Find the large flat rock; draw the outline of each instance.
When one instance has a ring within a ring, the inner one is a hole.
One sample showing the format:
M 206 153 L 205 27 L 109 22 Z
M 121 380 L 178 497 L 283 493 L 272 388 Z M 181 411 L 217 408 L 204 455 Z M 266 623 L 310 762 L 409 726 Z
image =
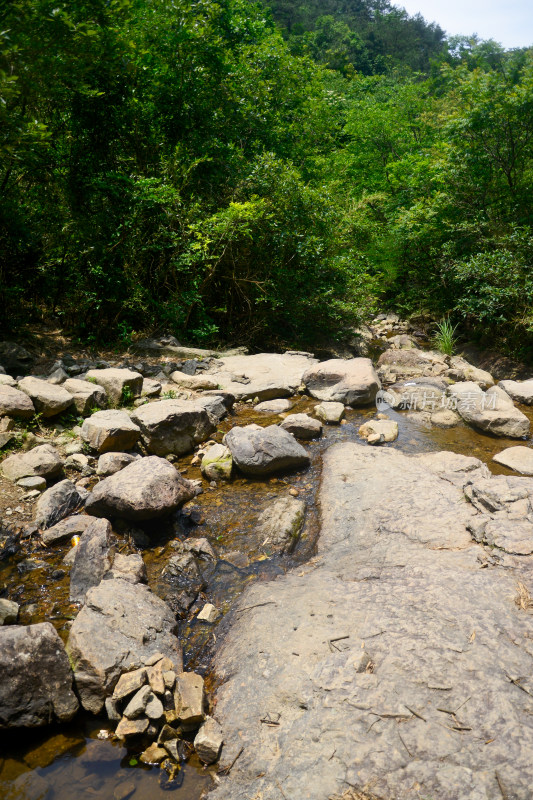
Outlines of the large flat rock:
M 71 720 L 78 709 L 78 702 L 72 688 L 73 675 L 62 641 L 51 624 L 47 622 L 26 626 L 9 626 L 0 628 L 0 729 L 16 727 L 37 727 L 57 721 L 64 722 Z
M 450 399 L 458 412 L 465 421 L 474 427 L 497 436 L 512 438 L 522 438 L 529 435 L 530 429 L 529 419 L 517 408 L 507 393 L 498 386 L 492 386 L 485 392 L 475 383 L 471 381 L 456 383 L 448 389 Z
M 304 372 L 319 361 L 308 354 L 292 353 L 279 354 L 273 353 L 262 353 L 253 355 L 236 355 L 224 358 L 205 373 L 222 389 L 230 392 L 238 400 L 254 399 L 265 400 L 288 397 L 296 393 L 301 384 Z
M 497 514 L 528 514 L 516 504 L 530 496 L 533 481 L 504 487 L 478 460 L 448 453 L 408 457 L 392 449 L 383 450 L 347 443 L 332 446 L 325 455 L 321 495 L 322 527 L 317 556 L 308 564 L 269 583 L 257 583 L 246 590 L 216 660 L 216 671 L 222 683 L 217 693 L 216 716 L 224 731 L 223 765 L 229 766 L 242 748 L 240 756 L 210 796 L 213 800 L 277 800 L 281 797 L 321 800 L 335 796 L 358 797 L 363 788 L 379 800 L 499 800 L 503 797 L 530 800 L 533 781 L 533 646 L 531 638 L 531 613 L 516 604 L 518 582 L 533 589 L 532 557 L 512 555 L 474 543 L 468 527 L 490 514 L 467 500 L 463 487 L 477 485 L 476 499 L 496 480 Z
M 337 402 L 352 406 L 366 405 L 373 402 L 381 385 L 377 374 L 370 359 L 366 358 L 354 358 L 352 359 L 331 359 L 307 370 L 303 377 L 303 381 L 312 396 L 325 402 Z

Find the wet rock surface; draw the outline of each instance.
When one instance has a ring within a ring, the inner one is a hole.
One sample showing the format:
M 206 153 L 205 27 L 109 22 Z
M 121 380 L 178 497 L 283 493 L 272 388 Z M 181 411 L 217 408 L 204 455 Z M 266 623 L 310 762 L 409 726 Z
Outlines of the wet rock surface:
M 228 776 L 210 796 L 215 800 L 248 798 L 258 793 L 266 800 L 278 798 L 280 785 L 285 795 L 322 800 L 350 788 L 388 799 L 427 796 L 439 800 L 495 800 L 501 783 L 510 798 L 529 799 L 533 775 L 530 753 L 533 745 L 533 725 L 529 698 L 533 651 L 529 644 L 530 614 L 515 602 L 518 582 L 532 586 L 532 559 L 489 550 L 474 542 L 470 530 L 482 513 L 464 497 L 464 489 L 477 484 L 476 503 L 499 505 L 497 513 L 513 514 L 512 505 L 530 497 L 533 481 L 509 485 L 489 476 L 481 462 L 449 453 L 409 457 L 392 450 L 375 450 L 349 443 L 330 447 L 325 457 L 321 495 L 322 525 L 318 556 L 303 570 L 248 589 L 241 601 L 242 613 L 237 615 L 217 659 L 217 669 L 224 682 L 219 690 L 216 715 L 224 731 L 223 763 L 230 765 L 241 747 L 245 747 Z

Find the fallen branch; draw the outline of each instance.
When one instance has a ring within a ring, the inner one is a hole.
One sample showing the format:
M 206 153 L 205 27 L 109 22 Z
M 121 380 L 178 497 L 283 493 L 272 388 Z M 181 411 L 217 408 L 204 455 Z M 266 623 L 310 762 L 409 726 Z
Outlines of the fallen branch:
M 221 775 L 225 775 L 227 776 L 244 750 L 244 747 L 242 747 L 233 760 L 230 765 L 219 770 L 217 774 Z

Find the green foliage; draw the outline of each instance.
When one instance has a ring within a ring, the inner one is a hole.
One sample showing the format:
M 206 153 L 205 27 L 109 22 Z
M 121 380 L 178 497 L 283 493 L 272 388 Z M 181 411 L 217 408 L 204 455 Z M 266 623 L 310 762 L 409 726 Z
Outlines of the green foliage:
M 458 326 L 453 326 L 449 319 L 444 319 L 435 325 L 435 329 L 432 339 L 432 345 L 439 351 L 446 355 L 453 355 L 456 345 L 456 336 L 455 334 Z
M 130 406 L 133 404 L 134 396 L 130 386 L 125 385 L 122 389 L 119 405 L 124 406 Z

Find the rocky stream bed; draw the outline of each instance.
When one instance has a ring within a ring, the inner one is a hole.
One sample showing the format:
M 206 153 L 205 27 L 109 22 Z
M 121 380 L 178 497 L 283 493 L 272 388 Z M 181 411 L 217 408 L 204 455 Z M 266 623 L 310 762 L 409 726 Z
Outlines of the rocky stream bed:
M 0 795 L 8 800 L 62 800 L 67 797 L 147 800 L 160 797 L 265 800 L 404 800 L 530 800 L 533 781 L 533 600 L 533 473 L 531 439 L 533 380 L 499 380 L 466 362 L 421 348 L 409 325 L 392 316 L 378 318 L 366 336 L 368 356 L 320 361 L 307 353 L 259 354 L 199 352 L 171 343 L 147 342 L 141 352 L 115 362 L 67 357 L 36 369 L 16 346 L 0 346 L 0 444 L 4 447 L 0 481 Z

